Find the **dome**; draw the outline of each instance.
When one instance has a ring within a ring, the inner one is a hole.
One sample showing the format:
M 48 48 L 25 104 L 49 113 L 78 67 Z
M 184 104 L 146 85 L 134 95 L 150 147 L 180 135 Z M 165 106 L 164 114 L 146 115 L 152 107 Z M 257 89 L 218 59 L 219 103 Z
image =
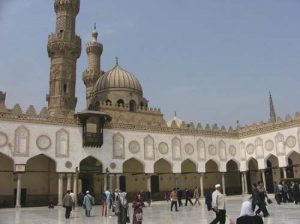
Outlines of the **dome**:
M 100 76 L 96 83 L 94 91 L 95 93 L 102 92 L 106 90 L 111 90 L 116 89 L 120 90 L 121 89 L 126 89 L 130 91 L 135 91 L 141 94 L 143 93 L 142 88 L 140 83 L 136 77 L 134 75 L 127 71 L 117 64 L 112 68 L 112 69 L 104 74 L 104 75 Z

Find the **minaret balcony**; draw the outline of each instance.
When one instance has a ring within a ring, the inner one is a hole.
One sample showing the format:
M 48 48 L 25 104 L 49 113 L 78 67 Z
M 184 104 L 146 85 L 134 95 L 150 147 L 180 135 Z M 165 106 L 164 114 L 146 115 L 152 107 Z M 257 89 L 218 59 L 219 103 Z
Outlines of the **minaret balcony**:
M 81 52 L 81 39 L 79 36 L 75 35 L 75 37 L 70 41 L 65 39 L 65 34 L 61 33 L 53 33 L 48 36 L 48 53 L 49 57 L 52 57 L 54 54 L 64 52 L 70 52 L 76 56 L 77 58 L 80 56 Z

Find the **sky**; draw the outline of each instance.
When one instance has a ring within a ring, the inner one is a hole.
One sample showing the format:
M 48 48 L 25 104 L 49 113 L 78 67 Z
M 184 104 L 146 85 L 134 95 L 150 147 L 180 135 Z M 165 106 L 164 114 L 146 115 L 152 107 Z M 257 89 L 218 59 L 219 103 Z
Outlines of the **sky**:
M 151 107 L 160 108 L 166 120 L 170 120 L 175 113 L 184 121 L 211 125 L 216 123 L 220 126 L 235 126 L 238 119 L 242 125 L 269 120 L 269 91 L 271 91 L 277 115 L 283 118 L 288 114 L 294 115 L 300 108 L 299 98 L 300 94 L 300 0 L 253 0 L 249 1 L 233 0 L 142 0 L 81 0 L 81 8 L 76 20 L 76 32 L 82 39 L 82 52 L 77 64 L 76 96 L 78 100 L 76 111 L 85 109 L 85 87 L 82 80 L 82 72 L 87 68 L 87 58 L 85 50 L 86 43 L 90 41 L 93 24 L 96 22 L 99 35 L 98 39 L 104 46 L 101 62 L 102 70 L 109 71 L 115 64 L 115 57 L 119 57 L 119 64 L 138 78 L 143 88 L 144 95 L 148 100 Z M 47 105 L 46 96 L 49 90 L 49 76 L 50 60 L 47 54 L 47 39 L 49 34 L 55 31 L 55 14 L 52 0 L 0 0 L 0 91 L 7 92 L 6 105 L 10 109 L 18 102 L 24 111 L 32 104 L 38 110 Z

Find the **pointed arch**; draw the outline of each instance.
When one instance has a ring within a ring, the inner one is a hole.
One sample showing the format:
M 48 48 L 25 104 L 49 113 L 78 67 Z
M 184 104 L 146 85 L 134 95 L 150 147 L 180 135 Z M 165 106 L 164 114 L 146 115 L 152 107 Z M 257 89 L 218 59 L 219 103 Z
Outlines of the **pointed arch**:
M 213 159 L 208 160 L 205 164 L 205 168 L 206 172 L 219 172 L 219 166 L 218 162 Z
M 95 157 L 91 155 L 89 155 L 82 159 L 79 163 L 79 170 L 81 173 L 88 172 L 92 172 L 103 173 L 103 165 L 102 161 Z
M 269 167 L 267 165 L 268 160 L 272 163 L 272 167 L 278 167 L 279 165 L 279 161 L 277 156 L 272 153 L 269 153 L 265 158 L 265 167 Z M 276 165 L 276 166 L 273 165 L 277 164 Z
M 284 136 L 283 134 L 279 132 L 279 133 L 276 134 L 275 138 L 275 142 L 277 155 L 284 155 L 285 153 L 285 147 Z
M 172 166 L 171 162 L 164 158 L 162 158 L 158 160 L 154 163 L 154 172 L 157 173 L 172 173 Z
M 123 172 L 126 173 L 144 173 L 144 162 L 134 157 L 131 158 L 123 162 Z
M 15 132 L 15 137 L 14 154 L 17 155 L 28 156 L 29 154 L 29 149 L 30 133 L 28 128 L 23 125 L 22 125 L 16 129 Z
M 258 164 L 257 160 L 253 157 L 251 157 L 253 156 L 249 157 L 247 161 L 246 162 L 248 171 L 249 170 L 258 170 Z
M 66 129 L 62 128 L 56 132 L 56 156 L 61 157 L 68 157 L 69 155 L 69 133 Z
M 233 158 L 229 160 L 226 164 L 226 170 L 227 172 L 232 171 L 239 171 L 240 163 L 235 159 Z
M 26 161 L 25 170 L 28 171 L 39 171 L 39 169 L 43 169 L 43 171 L 47 170 L 50 167 L 51 167 L 51 171 L 56 172 L 56 160 L 48 155 L 42 153 L 37 155 L 36 155 L 30 158 Z M 52 163 L 51 166 L 49 166 L 49 163 Z
M 195 172 L 196 174 L 197 170 L 197 163 L 196 163 L 190 159 L 188 159 L 184 160 L 181 164 L 181 171 L 182 173 L 189 172 Z
M 239 170 L 239 162 L 234 159 L 230 159 L 226 164 L 226 170 L 227 172 L 225 173 L 226 191 L 225 191 L 227 195 L 232 195 L 241 194 L 242 192 L 241 182 L 241 178 Z
M 6 171 L 14 171 L 14 162 L 13 158 L 12 158 L 9 156 L 1 152 L 0 153 L 0 172 L 5 170 Z M 4 180 L 3 178 L 2 180 Z

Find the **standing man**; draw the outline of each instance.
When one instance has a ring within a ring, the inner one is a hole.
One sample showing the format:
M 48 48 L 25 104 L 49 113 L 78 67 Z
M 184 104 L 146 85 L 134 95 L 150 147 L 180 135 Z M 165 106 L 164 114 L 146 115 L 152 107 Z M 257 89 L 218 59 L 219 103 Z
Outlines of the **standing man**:
M 93 205 L 94 203 L 94 198 L 91 196 L 89 191 L 86 191 L 86 195 L 84 197 L 83 201 L 83 205 L 85 209 L 85 215 L 88 217 L 90 217 L 90 213 Z
M 223 194 L 221 192 L 221 186 L 220 184 L 216 184 L 215 186 L 215 190 L 212 195 L 212 205 L 213 209 L 216 214 L 216 218 L 209 224 L 215 224 L 219 223 L 221 224 L 225 224 L 226 218 L 225 202 L 225 198 Z
M 63 199 L 63 206 L 66 210 L 65 211 L 65 218 L 68 219 L 70 218 L 70 215 L 72 208 L 73 201 L 71 196 L 70 193 L 71 193 L 70 190 L 68 190 Z
M 171 203 L 171 211 L 172 211 L 174 204 L 175 206 L 175 211 L 178 211 L 177 206 L 177 195 L 176 188 L 174 188 L 170 195 Z

